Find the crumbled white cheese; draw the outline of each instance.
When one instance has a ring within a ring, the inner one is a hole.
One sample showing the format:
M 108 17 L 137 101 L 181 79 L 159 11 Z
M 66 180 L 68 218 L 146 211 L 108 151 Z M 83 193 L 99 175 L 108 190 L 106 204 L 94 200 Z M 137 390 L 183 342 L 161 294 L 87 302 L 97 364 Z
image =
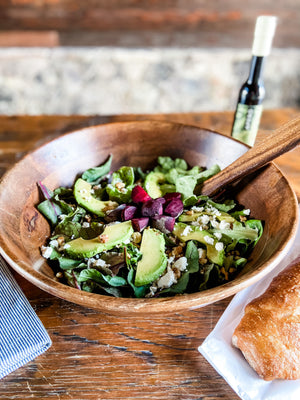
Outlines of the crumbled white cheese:
M 157 286 L 153 286 L 155 285 L 151 286 L 149 290 L 150 290 L 148 294 L 147 293 L 145 297 L 153 297 L 157 291 L 158 287 L 157 289 Z
M 193 226 L 196 226 L 200 229 L 198 230 L 203 230 L 202 224 L 201 226 L 198 221 L 195 221 L 191 222 L 192 227 Z
M 53 249 L 52 247 L 46 246 L 42 246 L 41 249 L 42 254 L 44 258 L 49 259 L 52 253 Z
M 243 211 L 244 215 L 250 215 L 250 209 L 246 209 L 244 210 Z
M 182 271 L 186 270 L 187 264 L 188 264 L 187 259 L 184 255 L 183 257 L 181 257 L 175 261 L 174 266 L 174 267 L 180 271 Z
M 171 256 L 167 259 L 168 265 L 170 265 L 174 262 L 175 256 Z
M 218 251 L 222 251 L 224 248 L 224 244 L 221 242 L 217 242 L 215 245 L 216 250 Z
M 219 225 L 219 229 L 224 230 L 230 229 L 230 223 L 224 220 L 222 220 Z
M 157 282 L 157 286 L 159 289 L 168 288 L 172 286 L 173 284 L 177 282 L 175 275 L 173 271 L 169 265 L 167 271 Z
M 89 258 L 87 262 L 87 266 L 88 268 L 92 268 L 96 260 L 96 259 L 92 257 L 90 258 Z
M 192 230 L 190 226 L 186 226 L 182 233 L 182 236 L 187 236 Z
M 58 248 L 59 246 L 59 244 L 57 240 L 55 239 L 53 240 L 51 240 L 49 244 L 50 246 L 54 248 Z
M 63 249 L 66 249 L 71 247 L 70 244 L 66 243 L 65 243 L 63 247 Z
M 214 239 L 211 237 L 207 235 L 205 236 L 204 237 L 204 241 L 208 244 L 213 245 L 214 243 Z
M 57 217 L 62 221 L 68 216 L 64 214 L 62 214 Z
M 82 227 L 85 228 L 89 228 L 90 227 L 90 223 L 88 222 L 83 222 Z
M 194 206 L 190 209 L 196 212 L 203 212 L 204 208 L 205 207 L 200 207 Z
M 215 235 L 214 236 L 219 240 L 222 238 L 222 233 L 218 232 L 217 232 L 213 234 Z
M 98 259 L 92 264 L 95 266 L 103 267 L 109 265 L 102 259 Z
M 200 222 L 204 225 L 208 224 L 210 220 L 210 217 L 207 215 L 202 215 L 200 218 Z
M 201 248 L 198 248 L 198 251 L 199 259 L 205 259 L 206 257 L 206 250 Z
M 219 222 L 215 219 L 213 219 L 210 221 L 213 228 L 218 228 L 219 226 Z

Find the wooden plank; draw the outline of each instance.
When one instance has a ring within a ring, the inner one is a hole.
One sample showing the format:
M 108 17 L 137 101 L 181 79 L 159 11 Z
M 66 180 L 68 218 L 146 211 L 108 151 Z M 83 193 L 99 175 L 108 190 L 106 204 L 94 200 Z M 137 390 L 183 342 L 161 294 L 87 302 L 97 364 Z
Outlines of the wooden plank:
M 279 16 L 279 24 L 275 38 L 274 45 L 280 47 L 300 46 L 300 38 L 298 34 L 300 11 L 298 0 L 279 0 L 275 2 L 255 0 L 247 3 L 247 7 L 238 0 L 229 0 L 225 2 L 218 0 L 191 0 L 187 2 L 183 0 L 170 0 L 162 2 L 155 0 L 114 0 L 110 1 L 102 0 L 97 1 L 91 0 L 80 2 L 73 0 L 46 0 L 42 1 L 26 0 L 16 0 L 10 1 L 4 0 L 0 5 L 0 29 L 4 31 L 11 30 L 19 30 L 58 31 L 61 45 L 102 45 L 151 46 L 155 45 L 164 46 L 171 46 L 250 47 L 256 17 L 261 14 L 271 14 Z
M 14 46 L 23 47 L 54 47 L 59 45 L 59 35 L 57 31 L 43 31 L 39 32 L 35 31 L 0 31 L 0 47 L 10 47 Z

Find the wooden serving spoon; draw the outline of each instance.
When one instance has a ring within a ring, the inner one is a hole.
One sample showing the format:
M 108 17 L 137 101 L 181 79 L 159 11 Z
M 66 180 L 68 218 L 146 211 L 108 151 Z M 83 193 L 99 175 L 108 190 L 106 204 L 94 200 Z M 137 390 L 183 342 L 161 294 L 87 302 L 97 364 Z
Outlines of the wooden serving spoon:
M 295 147 L 300 143 L 300 117 L 297 117 L 277 129 L 264 140 L 250 149 L 244 154 L 217 174 L 204 182 L 201 192 L 202 195 L 212 196 L 223 189 L 227 185 L 232 183 L 257 170 L 280 155 L 289 151 Z

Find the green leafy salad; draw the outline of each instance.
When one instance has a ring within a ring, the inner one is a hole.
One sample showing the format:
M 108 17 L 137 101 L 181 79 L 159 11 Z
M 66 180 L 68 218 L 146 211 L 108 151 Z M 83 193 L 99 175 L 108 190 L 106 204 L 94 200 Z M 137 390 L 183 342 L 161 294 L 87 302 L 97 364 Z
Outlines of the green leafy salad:
M 197 166 L 189 167 L 185 160 L 166 157 L 158 157 L 157 164 L 151 171 L 144 171 L 140 168 L 124 166 L 111 173 L 112 155 L 105 163 L 97 167 L 86 170 L 75 182 L 73 187 L 60 187 L 51 192 L 41 181 L 38 183 L 45 199 L 36 207 L 50 222 L 52 233 L 47 243 L 41 247 L 42 254 L 53 268 L 58 280 L 80 290 L 119 297 L 155 297 L 197 292 L 223 284 L 234 278 L 246 263 L 251 251 L 262 235 L 263 227 L 260 220 L 250 218 L 250 210 L 242 207 L 233 200 L 228 200 L 218 203 L 206 196 L 201 195 L 201 186 L 205 180 L 217 173 L 221 169 L 216 165 L 208 169 Z

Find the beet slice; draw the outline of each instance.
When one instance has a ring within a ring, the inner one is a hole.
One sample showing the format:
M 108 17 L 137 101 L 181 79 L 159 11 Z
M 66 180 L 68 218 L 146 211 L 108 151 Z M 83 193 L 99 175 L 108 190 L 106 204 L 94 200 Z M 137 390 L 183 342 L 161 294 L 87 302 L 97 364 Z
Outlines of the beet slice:
M 165 199 L 161 198 L 156 198 L 158 199 L 153 199 L 149 200 L 145 203 L 142 205 L 141 212 L 142 216 L 147 217 L 154 217 L 155 215 L 159 215 L 163 214 L 163 204 L 165 203 Z
M 136 185 L 132 190 L 131 197 L 133 202 L 136 203 L 144 203 L 150 200 L 151 200 L 151 198 L 147 192 L 139 185 Z
M 122 211 L 125 209 L 126 205 L 127 204 L 122 204 L 120 205 L 114 209 L 108 212 L 106 216 L 105 215 L 105 220 L 108 222 L 121 221 L 122 219 Z
M 127 205 L 121 212 L 122 220 L 124 221 L 131 220 L 135 216 L 137 211 L 137 207 L 132 205 Z
M 158 216 L 154 216 L 152 219 L 152 227 L 156 228 L 157 229 L 166 234 L 167 234 L 173 231 L 175 222 L 175 218 L 171 216 L 164 215 L 160 215 Z
M 181 199 L 181 193 L 175 192 L 170 192 L 172 193 L 167 193 L 163 196 L 167 203 L 174 199 Z
M 135 232 L 140 232 L 145 228 L 148 226 L 149 222 L 149 218 L 147 217 L 143 217 L 141 218 L 135 218 L 131 219 L 132 226 Z
M 164 210 L 164 213 L 176 218 L 177 217 L 183 212 L 183 202 L 180 200 L 182 199 L 174 198 L 167 204 Z

